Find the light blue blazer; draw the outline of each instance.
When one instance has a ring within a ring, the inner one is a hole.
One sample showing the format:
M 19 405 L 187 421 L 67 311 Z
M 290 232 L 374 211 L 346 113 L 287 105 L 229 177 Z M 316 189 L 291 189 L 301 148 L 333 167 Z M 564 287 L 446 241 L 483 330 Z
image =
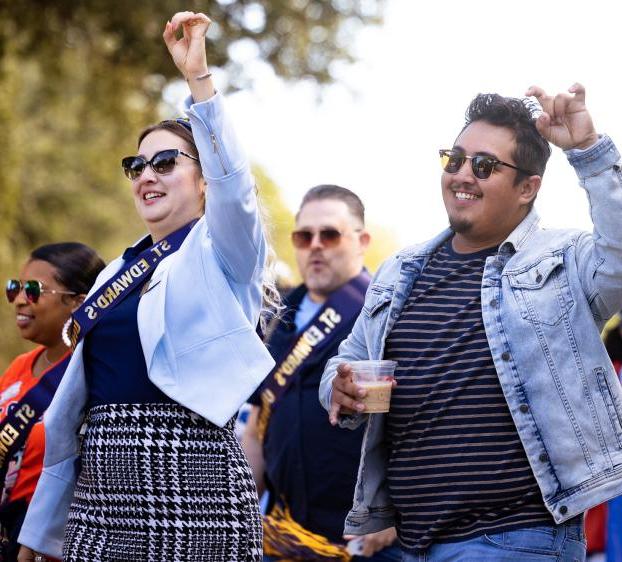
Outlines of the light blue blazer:
M 222 97 L 217 94 L 208 101 L 190 105 L 190 99 L 186 104 L 208 189 L 205 214 L 192 229 L 178 251 L 161 261 L 151 278 L 138 306 L 138 327 L 149 376 L 153 383 L 171 398 L 222 427 L 267 375 L 274 363 L 255 331 L 262 301 L 262 277 L 266 254 L 266 243 L 257 206 L 255 184 L 247 161 L 237 142 L 224 110 Z M 54 398 L 44 417 L 46 440 L 44 467 L 19 537 L 19 543 L 56 558 L 62 558 L 64 531 L 77 477 L 78 432 L 83 420 L 88 396 L 81 342 L 76 349 Z M 92 292 L 117 271 L 124 261 L 118 257 L 101 273 Z

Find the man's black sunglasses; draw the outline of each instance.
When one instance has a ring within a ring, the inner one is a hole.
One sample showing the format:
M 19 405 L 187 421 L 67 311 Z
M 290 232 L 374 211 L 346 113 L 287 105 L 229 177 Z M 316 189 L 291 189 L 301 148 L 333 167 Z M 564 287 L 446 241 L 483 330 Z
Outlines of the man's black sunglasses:
M 519 171 L 529 176 L 536 174 L 513 165 L 499 160 L 491 156 L 481 155 L 469 156 L 460 151 L 453 149 L 440 149 L 439 153 L 441 160 L 441 164 L 444 171 L 451 174 L 456 174 L 461 168 L 467 160 L 471 160 L 471 167 L 474 175 L 479 179 L 488 179 L 498 165 L 502 165 Z

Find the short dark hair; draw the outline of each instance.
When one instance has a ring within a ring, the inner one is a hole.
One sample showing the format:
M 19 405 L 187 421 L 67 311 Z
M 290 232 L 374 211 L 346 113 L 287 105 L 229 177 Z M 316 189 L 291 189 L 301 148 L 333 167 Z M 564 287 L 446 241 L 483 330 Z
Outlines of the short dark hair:
M 466 121 L 463 131 L 472 123 L 478 121 L 483 121 L 492 125 L 508 128 L 514 133 L 516 145 L 512 157 L 517 167 L 541 176 L 544 174 L 547 162 L 551 154 L 550 145 L 538 131 L 535 125 L 535 119 L 540 108 L 532 100 L 507 97 L 496 94 L 478 94 L 471 102 L 465 114 Z M 514 183 L 516 185 L 528 175 L 518 170 Z
M 55 279 L 67 290 L 80 294 L 86 294 L 91 289 L 98 275 L 105 268 L 105 263 L 93 249 L 84 244 L 76 242 L 60 242 L 41 246 L 32 251 L 30 255 L 30 260 L 39 260 L 47 262 L 55 268 L 56 272 Z
M 360 198 L 355 193 L 348 189 L 337 185 L 327 184 L 323 184 L 310 188 L 304 196 L 296 216 L 297 219 L 302 208 L 309 202 L 319 200 L 336 200 L 343 201 L 347 206 L 352 215 L 360 220 L 363 225 L 365 224 L 365 208 Z

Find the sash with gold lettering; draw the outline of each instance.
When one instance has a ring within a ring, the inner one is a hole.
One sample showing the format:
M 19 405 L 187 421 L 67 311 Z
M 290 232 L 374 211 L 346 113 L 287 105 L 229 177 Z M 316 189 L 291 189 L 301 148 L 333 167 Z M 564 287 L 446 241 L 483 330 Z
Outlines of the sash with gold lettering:
M 263 440 L 270 416 L 272 412 L 296 376 L 309 362 L 315 355 L 321 353 L 332 340 L 342 326 L 346 326 L 358 316 L 363 305 L 366 291 L 370 281 L 370 275 L 364 271 L 332 293 L 325 303 L 282 356 L 276 360 L 276 365 L 267 377 L 262 387 L 260 394 L 261 401 L 258 419 L 258 433 L 260 440 Z
M 70 354 L 65 359 L 50 368 L 40 379 L 37 384 L 15 403 L 9 406 L 5 417 L 0 424 L 0 483 L 4 483 L 6 473 L 10 462 L 15 453 L 23 446 L 33 426 L 41 417 L 50 404 L 70 360 Z
M 63 333 L 63 339 L 66 345 L 74 349 L 77 345 L 95 326 L 101 319 L 144 283 L 153 273 L 158 264 L 166 257 L 177 251 L 196 222 L 193 221 L 143 251 L 133 260 L 102 285 L 96 292 L 86 298 L 84 302 L 73 314 L 64 326 Z

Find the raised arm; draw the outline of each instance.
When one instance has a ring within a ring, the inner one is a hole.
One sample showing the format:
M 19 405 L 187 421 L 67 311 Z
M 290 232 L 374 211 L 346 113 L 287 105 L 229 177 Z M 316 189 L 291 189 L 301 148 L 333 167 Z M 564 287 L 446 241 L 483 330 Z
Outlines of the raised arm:
M 587 191 L 590 205 L 590 211 L 594 228 L 591 235 L 585 234 L 579 237 L 576 244 L 576 258 L 584 293 L 590 304 L 595 321 L 600 326 L 622 307 L 622 230 L 619 226 L 619 218 L 622 214 L 622 177 L 620 173 L 620 154 L 609 137 L 597 134 L 590 115 L 585 104 L 585 88 L 577 82 L 565 93 L 549 96 L 540 87 L 532 86 L 525 94 L 535 96 L 544 110 L 535 125 L 545 138 L 565 151 L 569 161 L 573 165 L 583 188 Z
M 247 158 L 238 141 L 231 122 L 226 113 L 222 96 L 216 93 L 207 64 L 205 45 L 205 35 L 211 22 L 205 14 L 190 12 L 178 12 L 166 24 L 163 37 L 173 61 L 188 83 L 191 95 L 186 105 L 199 155 L 204 178 L 207 183 L 205 216 L 210 237 L 222 268 L 230 279 L 236 283 L 249 284 L 260 278 L 266 255 L 266 245 L 256 198 L 255 185 Z
M 205 14 L 187 11 L 176 13 L 166 24 L 163 37 L 173 61 L 188 83 L 194 103 L 199 103 L 213 97 L 216 93 L 207 64 L 205 45 L 205 37 L 211 21 Z M 181 37 L 177 40 L 177 34 L 181 29 Z
M 537 86 L 532 86 L 527 90 L 526 95 L 536 97 L 542 107 L 543 112 L 536 121 L 536 126 L 541 135 L 548 141 L 564 150 L 578 149 L 584 150 L 592 146 L 599 140 L 590 115 L 585 104 L 585 88 L 580 84 L 576 83 L 568 89 L 568 93 L 560 93 L 554 96 L 547 95 L 543 89 Z

